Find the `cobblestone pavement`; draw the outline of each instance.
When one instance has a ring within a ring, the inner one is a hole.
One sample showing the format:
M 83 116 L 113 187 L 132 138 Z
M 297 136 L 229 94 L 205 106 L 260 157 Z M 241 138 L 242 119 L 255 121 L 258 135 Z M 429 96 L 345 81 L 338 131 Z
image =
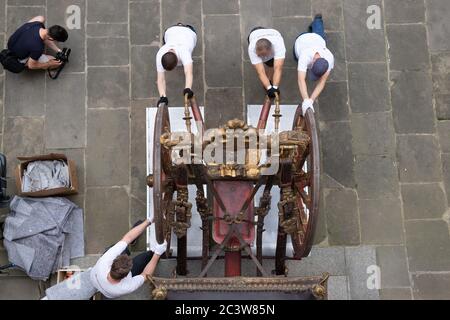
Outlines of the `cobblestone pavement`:
M 1 146 L 8 159 L 10 176 L 17 156 L 62 151 L 77 162 L 82 192 L 72 199 L 85 209 L 86 246 L 88 254 L 96 254 L 124 233 L 135 220 L 146 215 L 145 107 L 155 106 L 157 95 L 154 60 L 164 29 L 180 21 L 194 25 L 198 32 L 198 43 L 195 53 L 195 91 L 201 103 L 206 105 L 206 122 L 212 128 L 233 117 L 244 118 L 247 104 L 261 104 L 263 93 L 248 58 L 246 37 L 251 28 L 258 25 L 275 27 L 284 35 L 288 51 L 281 89 L 284 104 L 298 104 L 300 99 L 296 81 L 296 66 L 291 54 L 294 38 L 307 27 L 315 13 L 323 12 L 330 47 L 336 58 L 336 67 L 316 109 L 319 122 L 323 163 L 321 216 L 316 241 L 320 246 L 347 247 L 354 257 L 342 254 L 355 267 L 347 272 L 365 275 L 364 265 L 356 263 L 364 250 L 374 250 L 381 273 L 381 298 L 450 299 L 450 243 L 449 230 L 450 210 L 450 2 L 445 0 L 141 0 L 0 0 L 0 43 L 2 47 L 9 35 L 23 22 L 36 15 L 45 15 L 49 24 L 64 24 L 66 7 L 76 4 L 81 10 L 81 30 L 71 30 L 68 45 L 73 49 L 71 62 L 57 81 L 50 80 L 43 72 L 28 72 L 20 75 L 0 74 Z M 0 298 L 30 297 L 37 287 L 24 277 L 1 277 Z M 182 73 L 177 71 L 168 76 L 168 94 L 172 105 L 182 105 Z M 382 8 L 380 29 L 367 28 L 368 7 Z M 350 298 L 366 298 L 357 291 L 363 280 L 349 283 L 355 290 Z M 13 179 L 9 179 L 9 193 L 15 193 Z M 0 263 L 6 260 L 5 252 L 0 249 Z

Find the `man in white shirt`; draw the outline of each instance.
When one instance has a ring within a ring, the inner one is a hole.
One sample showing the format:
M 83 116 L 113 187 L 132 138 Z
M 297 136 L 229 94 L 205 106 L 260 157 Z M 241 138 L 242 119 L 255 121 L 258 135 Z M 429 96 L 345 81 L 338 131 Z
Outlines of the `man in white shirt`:
M 163 103 L 168 104 L 168 99 L 166 93 L 166 89 L 165 72 L 173 70 L 176 66 L 183 66 L 185 75 L 185 88 L 182 95 L 187 95 L 190 100 L 194 95 L 192 90 L 193 78 L 193 65 L 192 54 L 197 42 L 197 36 L 193 26 L 178 23 L 178 24 L 166 30 L 164 36 L 164 45 L 161 47 L 156 56 L 157 80 L 157 84 L 160 97 L 158 104 Z
M 326 46 L 326 36 L 324 30 L 324 26 L 321 13 L 315 16 L 310 28 L 310 32 L 301 34 L 296 40 L 294 46 L 294 55 L 296 60 L 298 60 L 298 85 L 303 101 L 302 108 L 304 116 L 307 109 L 311 108 L 314 112 L 313 104 L 323 90 L 327 80 L 334 66 L 334 56 Z M 311 80 L 317 82 L 315 88 L 309 97 L 306 81 L 307 76 Z
M 249 57 L 256 70 L 257 74 L 267 93 L 270 98 L 275 98 L 276 93 L 280 94 L 279 86 L 281 81 L 286 50 L 283 38 L 277 30 L 258 27 L 252 30 L 248 38 L 249 45 L 248 50 Z
M 139 288 L 145 281 L 147 276 L 153 274 L 160 257 L 166 251 L 167 245 L 166 241 L 160 245 L 154 246 L 151 251 L 145 252 L 132 259 L 125 253 L 129 244 L 135 241 L 146 229 L 151 223 L 148 219 L 132 229 L 116 244 L 107 250 L 91 270 L 90 278 L 92 285 L 106 297 L 112 299 L 131 293 Z

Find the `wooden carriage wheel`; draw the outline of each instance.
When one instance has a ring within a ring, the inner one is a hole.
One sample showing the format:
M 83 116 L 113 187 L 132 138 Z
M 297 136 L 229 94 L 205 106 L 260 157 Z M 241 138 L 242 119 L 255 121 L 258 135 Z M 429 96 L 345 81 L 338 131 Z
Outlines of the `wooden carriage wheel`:
M 163 243 L 165 239 L 167 225 L 166 222 L 166 214 L 173 196 L 174 191 L 170 177 L 171 161 L 170 150 L 166 149 L 161 143 L 160 139 L 163 134 L 170 132 L 170 122 L 168 108 L 167 104 L 159 104 L 157 112 L 155 122 L 153 147 L 154 145 L 153 156 L 153 202 L 156 239 L 159 244 Z
M 299 211 L 301 215 L 298 224 L 299 228 L 303 231 L 302 235 L 291 238 L 294 249 L 295 258 L 300 259 L 309 255 L 313 244 L 315 231 L 319 212 L 320 184 L 320 152 L 318 134 L 313 110 L 308 109 L 305 117 L 302 116 L 302 107 L 298 105 L 293 124 L 293 130 L 303 130 L 310 138 L 310 142 L 305 154 L 297 159 L 303 168 L 300 179 L 294 179 L 294 193 L 296 194 L 298 207 L 305 209 Z

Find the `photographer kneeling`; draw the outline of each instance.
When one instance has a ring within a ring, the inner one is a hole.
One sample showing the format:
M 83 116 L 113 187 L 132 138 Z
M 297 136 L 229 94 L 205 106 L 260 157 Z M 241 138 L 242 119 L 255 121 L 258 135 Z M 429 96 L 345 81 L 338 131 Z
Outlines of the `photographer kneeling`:
M 56 25 L 46 29 L 44 24 L 46 19 L 42 16 L 37 16 L 26 23 L 13 33 L 8 42 L 8 49 L 2 51 L 2 63 L 5 69 L 18 74 L 26 68 L 31 69 L 42 69 L 46 70 L 60 67 L 62 62 L 51 55 L 44 54 L 46 47 L 51 49 L 58 53 L 62 51 L 54 42 L 65 42 L 68 38 L 68 33 L 63 27 Z

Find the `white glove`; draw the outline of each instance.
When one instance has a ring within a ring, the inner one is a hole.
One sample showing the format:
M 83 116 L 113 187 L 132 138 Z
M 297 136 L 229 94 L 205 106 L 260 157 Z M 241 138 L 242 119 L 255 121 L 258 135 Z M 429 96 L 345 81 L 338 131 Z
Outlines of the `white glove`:
M 308 109 L 312 109 L 313 112 L 315 112 L 313 105 L 314 101 L 311 99 L 305 99 L 302 104 L 302 112 L 303 116 L 305 116 Z
M 167 243 L 165 240 L 163 244 L 159 244 L 157 243 L 152 245 L 151 247 L 151 251 L 152 251 L 156 254 L 161 256 L 161 255 L 165 253 L 167 248 Z

